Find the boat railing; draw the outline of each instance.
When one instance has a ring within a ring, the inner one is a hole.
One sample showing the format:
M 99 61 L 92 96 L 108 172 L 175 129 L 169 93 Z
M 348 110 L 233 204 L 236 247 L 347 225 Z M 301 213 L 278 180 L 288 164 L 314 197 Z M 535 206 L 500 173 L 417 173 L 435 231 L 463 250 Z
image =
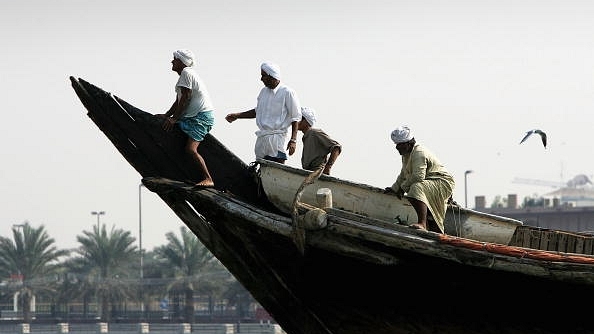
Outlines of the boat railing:
M 594 255 L 594 235 L 583 233 L 577 233 L 565 231 L 555 230 L 525 225 L 517 227 L 509 246 L 517 246 L 527 248 L 542 250 L 590 255 Z

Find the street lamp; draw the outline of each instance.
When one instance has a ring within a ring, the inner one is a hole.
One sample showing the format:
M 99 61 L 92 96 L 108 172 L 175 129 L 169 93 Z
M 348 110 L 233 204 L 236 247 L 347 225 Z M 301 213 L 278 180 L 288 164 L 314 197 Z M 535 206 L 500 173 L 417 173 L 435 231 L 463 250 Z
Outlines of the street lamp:
M 139 228 L 139 240 L 140 262 L 140 284 L 141 310 L 143 316 L 144 312 L 143 289 L 143 259 L 142 236 L 142 217 L 141 194 L 141 190 L 144 185 L 140 182 L 138 189 L 138 206 Z
M 466 170 L 464 174 L 464 185 L 465 203 L 465 208 L 469 207 L 468 206 L 467 201 L 467 175 L 474 172 L 471 170 Z
M 92 211 L 91 214 L 97 216 L 97 228 L 99 232 L 100 226 L 100 217 L 101 215 L 105 215 L 105 211 Z

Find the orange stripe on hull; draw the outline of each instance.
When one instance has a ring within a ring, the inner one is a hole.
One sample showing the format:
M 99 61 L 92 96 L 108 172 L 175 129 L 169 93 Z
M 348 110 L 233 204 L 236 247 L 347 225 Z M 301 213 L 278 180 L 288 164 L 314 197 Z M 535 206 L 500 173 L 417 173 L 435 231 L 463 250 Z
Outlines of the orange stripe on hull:
M 568 253 L 555 253 L 550 251 L 540 250 L 530 250 L 520 247 L 481 242 L 444 235 L 443 234 L 439 236 L 439 240 L 441 243 L 480 251 L 486 251 L 492 253 L 505 255 L 520 258 L 526 258 L 545 261 L 563 262 L 567 262 L 585 264 L 594 264 L 594 258 L 580 255 L 575 255 Z

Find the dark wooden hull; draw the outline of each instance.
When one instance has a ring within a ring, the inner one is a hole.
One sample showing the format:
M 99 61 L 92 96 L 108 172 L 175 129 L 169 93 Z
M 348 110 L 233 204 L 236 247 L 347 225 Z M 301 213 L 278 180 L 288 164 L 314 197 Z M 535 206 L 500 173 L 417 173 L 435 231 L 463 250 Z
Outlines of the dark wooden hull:
M 588 264 L 545 261 L 487 252 L 443 242 L 437 234 L 418 232 L 398 226 L 367 225 L 364 220 L 329 212 L 327 228 L 307 231 L 305 253 L 300 253 L 292 238 L 291 218 L 275 210 L 262 194 L 250 168 L 210 135 L 199 147 L 217 184 L 217 189 L 195 190 L 184 181 L 195 182 L 200 178 L 183 153 L 184 135 L 179 131 L 165 134 L 161 129 L 159 120 L 81 79 L 71 78 L 72 86 L 88 111 L 88 115 L 137 171 L 142 175 L 145 186 L 159 195 L 210 250 L 251 293 L 289 334 L 334 333 L 354 334 L 415 333 L 594 333 L 594 324 L 590 320 L 589 301 L 594 300 L 593 267 Z

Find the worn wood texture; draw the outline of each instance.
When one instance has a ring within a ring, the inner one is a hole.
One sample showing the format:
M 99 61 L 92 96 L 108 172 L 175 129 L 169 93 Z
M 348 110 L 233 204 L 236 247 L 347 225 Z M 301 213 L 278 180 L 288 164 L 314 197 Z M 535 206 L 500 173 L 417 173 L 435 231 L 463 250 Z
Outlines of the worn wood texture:
M 432 333 L 593 333 L 594 327 L 588 307 L 570 307 L 576 299 L 588 301 L 594 298 L 593 265 L 555 260 L 537 260 L 534 254 L 525 255 L 522 247 L 511 248 L 515 252 L 501 253 L 488 245 L 457 245 L 455 240 L 445 240 L 436 234 L 416 231 L 397 225 L 334 209 L 327 210 L 327 228 L 305 230 L 304 253 L 300 252 L 291 239 L 292 224 L 290 216 L 276 211 L 261 194 L 260 187 L 250 168 L 210 135 L 200 147 L 215 180 L 216 189 L 196 190 L 189 185 L 200 178 L 183 153 L 184 135 L 179 131 L 163 133 L 159 120 L 83 80 L 71 78 L 72 86 L 86 108 L 89 116 L 125 158 L 140 174 L 146 187 L 159 195 L 204 244 L 254 296 L 289 334 Z M 559 240 L 567 238 L 568 242 L 557 242 L 573 249 L 581 241 L 567 235 L 560 235 Z M 516 239 L 523 245 L 530 238 Z M 530 236 L 533 231 L 526 230 L 524 234 Z
M 517 227 L 510 243 L 510 245 L 542 250 L 546 250 L 558 252 L 591 255 L 594 253 L 594 236 L 589 234 L 582 234 L 574 232 L 561 231 L 525 225 Z
M 299 252 L 291 240 L 291 218 L 281 215 L 262 215 L 262 211 L 242 204 L 214 190 L 198 191 L 161 179 L 144 179 L 148 189 L 175 199 L 170 205 L 197 235 L 210 235 L 209 240 L 224 241 L 225 247 L 207 244 L 241 281 L 252 282 L 245 285 L 267 307 L 271 307 L 273 316 L 290 333 L 399 333 L 404 329 L 418 328 L 412 333 L 494 333 L 498 331 L 514 333 L 562 333 L 567 330 L 578 332 L 586 326 L 587 309 L 551 307 L 569 303 L 576 295 L 594 297 L 592 284 L 578 284 L 580 276 L 585 279 L 593 275 L 591 266 L 568 263 L 539 261 L 527 258 L 482 252 L 441 243 L 438 234 L 417 231 L 401 226 L 379 222 L 339 210 L 328 210 L 328 228 L 319 230 L 307 230 L 305 255 Z M 513 299 L 522 296 L 521 317 L 509 315 L 519 306 Z M 202 231 L 196 211 L 207 218 L 208 232 Z M 181 210 L 176 206 L 188 204 L 192 209 Z M 478 331 L 480 326 L 485 326 L 485 331 Z
M 71 83 L 79 98 L 88 111 L 88 115 L 115 146 L 125 159 L 144 177 L 159 176 L 192 184 L 201 180 L 202 176 L 198 169 L 184 151 L 186 136 L 177 126 L 170 132 L 165 132 L 161 127 L 163 120 L 156 116 L 143 111 L 133 106 L 122 99 L 83 80 L 70 77 Z M 204 156 L 215 183 L 216 189 L 232 193 L 247 201 L 265 206 L 271 210 L 275 210 L 261 194 L 257 181 L 245 163 L 233 154 L 213 136 L 208 135 L 199 147 L 199 152 Z

